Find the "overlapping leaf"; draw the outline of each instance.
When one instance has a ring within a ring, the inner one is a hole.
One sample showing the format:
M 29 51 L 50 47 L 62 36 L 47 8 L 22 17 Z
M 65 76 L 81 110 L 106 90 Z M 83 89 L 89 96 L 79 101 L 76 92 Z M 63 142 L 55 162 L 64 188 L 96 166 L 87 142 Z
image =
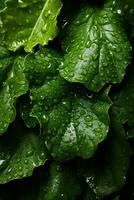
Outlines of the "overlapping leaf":
M 29 1 L 25 0 L 21 1 L 15 0 L 7 0 L 7 9 L 2 12 L 1 15 L 3 26 L 3 28 L 5 32 L 5 38 L 6 44 L 9 50 L 16 51 L 19 47 L 24 46 L 27 52 L 31 52 L 34 46 L 38 44 L 44 45 L 48 44 L 49 41 L 54 39 L 54 38 L 57 34 L 57 17 L 60 11 L 62 4 L 60 0 L 35 0 Z
M 2 46 L 0 46 L 0 87 L 2 86 L 2 82 L 6 80 L 8 73 L 10 70 L 12 66 L 14 59 L 14 57 L 12 53 L 7 50 L 7 49 Z
M 7 129 L 10 123 L 14 120 L 16 113 L 15 105 L 18 98 L 19 97 L 27 92 L 28 88 L 28 83 L 25 77 L 24 70 L 24 59 L 20 57 L 15 59 L 7 79 L 3 84 L 0 90 L 0 134 L 3 134 Z M 4 68 L 7 68 L 11 61 L 9 60 L 10 62 L 4 65 L 3 64 Z
M 63 39 L 63 47 L 65 51 L 64 61 L 62 62 L 60 73 L 62 77 L 71 82 L 78 82 L 82 83 L 87 86 L 90 90 L 97 91 L 101 89 L 106 83 L 119 83 L 123 78 L 127 64 L 129 64 L 131 55 L 130 52 L 131 48 L 126 35 L 116 13 L 112 9 L 111 2 L 107 1 L 104 6 L 99 7 L 88 4 L 83 6 L 76 16 L 70 22 L 66 28 Z
M 0 137 L 0 184 L 6 183 L 12 180 L 16 179 L 20 179 L 24 177 L 31 176 L 33 172 L 34 168 L 44 164 L 47 159 L 47 155 L 46 154 L 44 145 L 41 138 L 32 131 L 24 128 L 20 126 L 13 126 L 15 127 L 9 129 L 7 134 Z
M 69 167 L 64 165 L 60 165 L 56 163 L 53 163 L 50 169 L 50 178 L 45 188 L 42 184 L 41 193 L 41 198 L 45 200 L 45 199 L 50 200 L 66 200 L 66 199 L 70 200 L 74 200 L 81 194 L 82 186 L 74 171 Z M 66 184 L 66 188 L 65 186 Z
M 114 94 L 114 98 L 113 99 L 114 103 L 111 111 L 111 115 L 114 115 L 116 119 L 116 127 L 120 128 L 118 129 L 123 129 L 123 127 L 122 126 L 126 124 L 127 128 L 126 133 L 128 137 L 134 137 L 134 80 L 133 75 L 134 69 L 133 65 L 128 68 L 127 75 L 128 75 L 125 80 L 124 85 L 121 90 Z
M 111 135 L 110 135 L 106 141 L 106 143 L 101 146 L 101 150 L 92 161 L 84 161 L 82 165 L 83 166 L 80 166 L 82 162 L 78 165 L 78 171 L 83 174 L 87 183 L 88 187 L 86 191 L 86 194 L 85 199 L 91 198 L 91 200 L 94 199 L 102 199 L 108 195 L 109 195 L 120 190 L 125 182 L 126 181 L 126 177 L 129 167 L 129 161 L 131 153 L 131 150 L 128 141 L 127 141 L 123 131 L 119 133 L 118 129 L 115 128 Z M 102 146 L 105 145 L 107 146 Z
M 49 74 L 49 80 L 46 74 L 46 79 L 42 85 L 31 89 L 30 96 L 32 102 L 33 108 L 31 109 L 30 116 L 35 117 L 38 121 L 40 125 L 44 130 L 44 139 L 46 142 L 47 147 L 53 155 L 55 159 L 69 159 L 75 156 L 81 156 L 84 158 L 88 158 L 92 156 L 97 147 L 98 143 L 104 140 L 107 134 L 108 130 L 108 111 L 110 104 L 110 102 L 107 96 L 107 90 L 98 95 L 94 97 L 89 97 L 88 92 L 84 92 L 78 87 L 74 90 L 74 86 L 69 84 L 58 75 Z M 40 64 L 44 66 L 44 74 L 48 66 L 52 64 L 50 59 L 48 65 L 43 65 L 43 59 Z M 29 62 L 29 58 L 28 56 L 25 63 L 27 68 Z M 38 63 L 38 59 L 34 59 L 34 67 L 36 62 Z M 30 59 L 31 67 L 32 67 L 31 57 Z
M 36 200 L 38 199 L 43 200 L 47 199 L 48 200 L 76 200 L 82 192 L 82 185 L 79 178 L 74 170 L 67 164 L 67 166 L 64 164 L 60 164 L 53 162 L 52 161 L 51 166 L 44 167 L 37 170 L 36 170 L 32 177 L 30 177 L 26 179 L 15 181 L 8 184 L 9 188 L 8 192 L 7 194 L 6 192 L 4 196 L 5 200 L 9 198 L 13 198 L 16 200 Z M 3 200 L 2 197 L 3 191 L 6 191 L 7 187 L 5 184 L 2 191 L 2 189 L 0 186 L 0 198 Z M 15 198 L 14 196 L 15 193 Z

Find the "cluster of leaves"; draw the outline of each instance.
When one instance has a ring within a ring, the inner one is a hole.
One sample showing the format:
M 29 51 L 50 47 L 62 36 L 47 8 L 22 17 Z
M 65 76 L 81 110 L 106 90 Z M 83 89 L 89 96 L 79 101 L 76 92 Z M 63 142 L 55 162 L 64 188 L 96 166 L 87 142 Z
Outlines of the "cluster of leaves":
M 134 161 L 133 157 L 134 129 L 134 65 L 132 61 L 133 54 L 134 22 L 134 5 L 133 0 L 107 0 L 103 1 L 95 0 L 68 0 L 0 0 L 0 7 L 0 200 L 7 200 L 11 199 L 20 200 L 102 200 L 119 200 L 122 196 L 129 200 L 133 199 L 134 189 L 131 185 L 134 176 L 133 169 Z

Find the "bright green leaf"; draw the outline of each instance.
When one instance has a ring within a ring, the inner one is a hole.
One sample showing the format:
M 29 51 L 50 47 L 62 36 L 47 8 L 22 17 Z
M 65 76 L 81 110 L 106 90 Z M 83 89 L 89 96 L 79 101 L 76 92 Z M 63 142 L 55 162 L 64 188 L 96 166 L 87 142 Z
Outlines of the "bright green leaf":
M 58 32 L 56 24 L 57 24 L 57 17 L 59 13 L 62 6 L 62 4 L 60 0 L 39 0 L 25 1 L 11 0 L 7 0 L 7 9 L 2 12 L 1 15 L 2 20 L 3 24 L 3 28 L 5 31 L 5 38 L 6 44 L 9 50 L 16 51 L 19 47 L 24 46 L 27 52 L 31 52 L 33 48 L 34 47 L 38 44 L 44 45 L 48 44 L 49 41 L 54 39 Z

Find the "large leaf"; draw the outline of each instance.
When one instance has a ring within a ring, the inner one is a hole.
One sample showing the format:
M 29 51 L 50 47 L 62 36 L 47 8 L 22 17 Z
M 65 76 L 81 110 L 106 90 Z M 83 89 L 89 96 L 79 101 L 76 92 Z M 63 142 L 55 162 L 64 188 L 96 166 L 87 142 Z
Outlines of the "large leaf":
M 60 78 L 56 77 L 49 81 L 39 88 L 35 88 L 31 90 L 31 98 L 33 102 L 33 108 L 30 116 L 36 117 L 39 122 L 44 129 L 44 135 L 47 147 L 53 155 L 55 159 L 69 159 L 75 156 L 80 156 L 84 158 L 88 158 L 92 156 L 97 147 L 98 143 L 104 140 L 107 134 L 108 130 L 108 111 L 110 104 L 105 91 L 101 96 L 94 97 L 90 99 L 86 94 L 82 94 L 82 92 L 77 87 L 78 92 L 70 90 L 69 86 L 65 81 Z
M 14 120 L 16 113 L 15 105 L 18 98 L 19 97 L 27 92 L 28 88 L 28 83 L 25 77 L 24 70 L 24 59 L 20 57 L 16 59 L 15 59 L 7 79 L 3 84 L 3 85 L 0 91 L 0 134 L 4 133 L 7 129 L 10 123 Z M 5 65 L 2 66 L 6 66 L 6 63 Z M 9 64 L 11 62 L 10 60 Z M 8 68 L 8 65 L 7 66 Z
M 37 135 L 31 130 L 24 129 L 23 127 L 19 126 L 18 127 L 14 126 L 14 127 L 9 129 L 7 134 L 3 135 L 0 139 L 0 184 L 3 184 L 15 179 L 20 179 L 24 177 L 31 176 L 33 172 L 34 168 L 44 164 L 47 158 L 45 151 L 45 148 L 41 138 Z M 14 122 L 20 125 L 18 121 Z
M 87 198 L 84 199 L 103 199 L 104 197 L 120 190 L 125 182 L 129 166 L 129 162 L 131 153 L 131 150 L 128 141 L 127 141 L 123 131 L 122 132 L 118 132 L 118 130 L 114 130 L 109 136 L 105 143 L 103 144 L 98 152 L 95 157 L 91 160 L 85 161 L 78 164 L 78 170 L 80 174 L 84 176 L 88 186 L 86 193 Z
M 34 46 L 38 44 L 44 45 L 48 44 L 49 41 L 54 39 L 54 38 L 57 34 L 57 17 L 60 11 L 62 4 L 60 0 L 35 0 L 29 1 L 7 0 L 7 9 L 2 12 L 1 16 L 3 24 L 3 28 L 5 31 L 5 38 L 7 46 L 9 50 L 16 51 L 19 47 L 24 46 L 26 51 L 31 52 Z
M 68 83 L 57 74 L 51 73 L 51 71 L 47 72 L 48 65 L 53 65 L 53 61 L 50 59 L 47 65 L 42 64 L 42 73 L 43 75 L 43 70 L 46 75 L 46 80 L 44 77 L 44 82 L 42 85 L 33 87 L 30 92 L 31 104 L 31 112 L 29 112 L 29 116 L 36 118 L 38 122 L 44 131 L 44 139 L 46 143 L 47 147 L 55 159 L 69 159 L 75 156 L 81 156 L 84 158 L 88 158 L 92 156 L 97 147 L 98 143 L 104 140 L 107 134 L 109 125 L 108 115 L 108 111 L 110 104 L 107 94 L 108 91 L 104 91 L 101 93 L 93 97 L 90 93 L 80 86 L 76 87 L 76 88 Z M 26 64 L 25 68 L 30 65 L 33 66 L 37 66 L 38 61 L 39 63 L 38 57 L 34 57 L 32 65 L 31 57 L 27 56 L 25 64 Z M 26 112 L 26 115 L 22 117 L 25 121 L 30 120 Z M 41 59 L 40 67 L 43 61 Z M 29 126 L 28 122 L 25 123 Z M 47 58 L 45 54 L 43 56 Z M 38 72 L 38 67 L 36 67 L 36 68 Z
M 104 6 L 98 7 L 88 4 L 83 6 L 81 9 L 65 28 L 66 29 L 64 34 L 63 41 L 63 47 L 65 51 L 64 61 L 61 65 L 60 73 L 62 77 L 71 82 L 78 82 L 82 83 L 91 90 L 96 91 L 100 90 L 106 83 L 119 83 L 123 78 L 127 64 L 130 63 L 131 51 L 130 45 L 126 35 L 116 13 L 112 9 L 111 1 L 106 1 L 109 3 L 105 3 Z

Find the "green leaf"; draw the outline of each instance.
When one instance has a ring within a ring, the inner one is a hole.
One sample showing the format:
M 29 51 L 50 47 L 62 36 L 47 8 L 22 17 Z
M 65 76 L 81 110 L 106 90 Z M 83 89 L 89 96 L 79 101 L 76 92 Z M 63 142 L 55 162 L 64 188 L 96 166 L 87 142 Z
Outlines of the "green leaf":
M 49 41 L 54 39 L 58 32 L 56 24 L 57 24 L 57 17 L 59 13 L 62 6 L 62 4 L 60 0 L 33 0 L 29 2 L 30 1 L 7 0 L 7 9 L 2 12 L 1 15 L 2 20 L 3 24 L 3 28 L 5 31 L 5 38 L 6 44 L 9 50 L 16 51 L 19 47 L 24 46 L 27 52 L 31 52 L 33 48 L 34 47 L 38 44 L 44 45 L 48 44 Z
M 4 82 L 2 87 L 0 91 L 0 134 L 3 134 L 7 129 L 10 123 L 13 122 L 15 117 L 16 113 L 15 105 L 18 98 L 19 97 L 27 92 L 28 88 L 28 83 L 25 77 L 24 70 L 24 59 L 20 57 L 16 59 L 15 60 L 11 70 L 6 81 Z
M 130 63 L 131 53 L 131 48 L 124 30 L 116 13 L 112 10 L 111 1 L 107 3 L 105 3 L 104 6 L 98 7 L 88 4 L 83 6 L 81 9 L 65 28 L 65 31 L 63 39 L 63 47 L 65 51 L 64 61 L 61 65 L 60 69 L 60 73 L 62 77 L 71 82 L 77 82 L 82 83 L 89 89 L 94 91 L 98 91 L 107 83 L 117 83 L 121 82 L 125 73 L 126 66 Z
M 66 160 L 74 157 L 75 156 L 80 156 L 84 158 L 88 158 L 92 156 L 96 149 L 98 144 L 104 140 L 108 132 L 109 124 L 108 110 L 110 106 L 110 102 L 107 96 L 108 90 L 104 91 L 101 93 L 92 97 L 92 94 L 85 90 L 85 89 L 78 86 L 72 85 L 59 76 L 57 69 L 58 62 L 54 59 L 49 58 L 45 53 L 45 51 L 40 51 L 37 56 L 30 55 L 26 58 L 25 63 L 25 68 L 28 69 L 29 78 L 30 74 L 34 77 L 32 74 L 40 73 L 40 69 L 42 68 L 41 73 L 44 74 L 44 82 L 40 85 L 32 87 L 30 93 L 31 103 L 30 107 L 32 107 L 31 112 L 29 112 L 29 120 L 27 114 L 25 117 L 25 122 L 28 118 L 28 123 L 26 122 L 27 126 L 33 120 L 32 117 L 37 119 L 40 126 L 44 131 L 44 139 L 48 149 L 55 159 L 62 160 L 60 159 Z M 53 70 L 48 69 L 49 64 Z M 49 62 L 44 62 L 47 58 Z M 42 54 L 42 59 L 39 58 Z M 40 59 L 40 65 L 38 64 Z
M 2 10 L 5 8 L 5 0 L 1 0 L 0 3 L 0 13 L 1 11 Z
M 14 127 L 9 129 L 7 134 L 1 136 L 0 141 L 0 184 L 3 184 L 15 179 L 20 179 L 24 177 L 31 176 L 33 172 L 34 168 L 44 164 L 47 159 L 45 151 L 45 148 L 41 138 L 34 132 L 32 130 L 24 129 L 23 127 L 19 126 L 18 127 L 14 126 Z M 20 123 L 14 122 L 18 125 Z
M 41 190 L 41 199 L 43 200 L 47 199 L 48 200 L 74 200 L 81 194 L 82 186 L 79 180 L 73 170 L 69 167 L 64 164 L 61 164 L 53 163 L 50 168 L 50 176 L 48 182 L 46 186 L 42 185 Z
M 124 132 L 119 132 L 116 130 L 118 132 L 111 132 L 107 140 L 101 145 L 99 150 L 92 160 L 84 161 L 80 163 L 77 163 L 79 173 L 84 176 L 86 181 L 89 188 L 87 192 L 88 193 L 90 197 L 91 196 L 93 192 L 96 198 L 94 199 L 103 199 L 104 197 L 120 190 L 124 184 L 125 183 L 128 170 L 129 166 L 129 162 L 131 154 L 131 150 L 128 142 L 125 137 Z
M 19 109 L 21 116 L 24 121 L 25 125 L 29 128 L 33 128 L 35 127 L 37 123 L 37 119 L 31 116 L 30 115 L 31 110 L 32 108 L 32 104 L 31 106 L 30 101 L 28 97 L 26 95 L 26 98 L 22 99 L 20 99 L 19 104 Z
M 58 51 L 48 48 L 43 48 L 35 54 L 33 53 L 27 55 L 25 61 L 25 70 L 26 76 L 30 83 L 30 86 L 39 85 L 41 85 L 47 78 L 47 80 L 51 79 L 51 76 L 57 74 L 58 70 L 58 68 L 62 60 L 62 56 L 61 55 Z
M 52 76 L 52 75 L 56 75 L 58 72 L 58 67 L 62 59 L 61 54 L 58 52 L 52 49 L 48 48 L 43 48 L 35 54 L 32 53 L 27 55 L 25 61 L 25 73 L 28 80 L 31 88 L 36 87 L 34 86 L 39 86 L 45 82 L 51 80 Z M 32 105 L 30 104 L 30 100 L 28 96 L 28 94 L 21 99 L 20 100 L 19 105 L 21 116 L 25 123 L 28 128 L 31 128 L 36 126 L 37 120 L 31 116 L 30 117 L 31 108 L 32 110 Z M 49 103 L 50 98 L 46 100 Z
M 79 178 L 76 173 L 69 164 L 70 163 L 64 163 L 60 164 L 60 163 L 51 162 L 51 164 L 46 163 L 46 165 L 35 170 L 32 176 L 25 179 L 14 181 L 4 185 L 2 188 L 0 185 L 0 195 L 5 193 L 5 198 L 1 199 L 4 200 L 8 199 L 23 200 L 72 200 L 76 200 L 78 196 L 82 193 L 82 188 L 83 188 Z M 15 198 L 14 196 L 15 193 Z
M 0 47 L 0 84 L 4 81 L 6 80 L 8 73 L 10 70 L 13 63 L 14 57 L 11 53 L 12 52 L 10 52 L 5 48 L 1 46 Z
M 33 104 L 33 108 L 30 115 L 34 117 L 39 121 L 40 125 L 44 130 L 44 138 L 46 142 L 47 147 L 55 159 L 61 160 L 73 158 L 75 156 L 80 156 L 84 158 L 88 158 L 92 156 L 96 149 L 98 144 L 104 140 L 107 134 L 109 126 L 108 114 L 108 110 L 110 106 L 110 102 L 107 96 L 107 91 L 105 91 L 101 94 L 94 97 L 88 97 L 88 94 L 82 92 L 83 89 L 77 88 L 76 91 L 65 81 L 61 78 L 57 76 L 51 78 L 53 79 L 45 83 L 41 86 L 37 88 L 32 88 L 30 96 Z
M 132 64 L 128 69 L 127 74 L 127 76 L 125 80 L 124 81 L 124 86 L 116 93 L 114 93 L 113 97 L 113 101 L 114 103 L 112 107 L 111 114 L 115 116 L 115 120 L 116 126 L 117 127 L 121 129 L 123 129 L 123 125 L 127 124 L 127 133 L 126 133 L 128 137 L 134 137 L 134 101 L 134 84 L 133 75 L 134 71 L 133 66 Z
M 119 15 L 123 18 L 123 21 L 125 18 L 125 23 L 127 23 L 126 26 L 129 24 L 134 25 L 134 1 L 132 0 L 120 0 L 116 1 L 113 1 L 114 8 Z

